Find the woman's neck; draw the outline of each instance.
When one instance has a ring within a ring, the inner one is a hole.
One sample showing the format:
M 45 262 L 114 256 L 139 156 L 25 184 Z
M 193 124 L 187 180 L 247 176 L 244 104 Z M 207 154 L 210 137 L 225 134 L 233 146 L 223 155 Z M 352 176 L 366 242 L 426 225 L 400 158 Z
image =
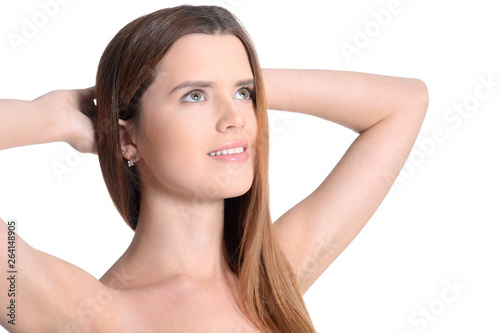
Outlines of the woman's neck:
M 187 277 L 198 281 L 211 282 L 223 279 L 231 272 L 224 255 L 224 200 L 208 201 L 185 199 L 178 196 L 164 195 L 152 195 L 142 192 L 141 205 L 137 228 L 131 244 L 124 254 L 115 265 L 121 267 L 121 271 L 127 271 L 128 282 L 120 282 L 130 286 L 149 285 L 161 283 L 175 277 Z M 120 281 L 125 277 L 119 277 Z

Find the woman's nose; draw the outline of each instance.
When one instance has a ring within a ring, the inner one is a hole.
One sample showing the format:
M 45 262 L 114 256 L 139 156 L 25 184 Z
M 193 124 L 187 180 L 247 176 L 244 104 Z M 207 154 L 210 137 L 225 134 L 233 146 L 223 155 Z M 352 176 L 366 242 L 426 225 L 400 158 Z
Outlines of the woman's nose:
M 220 109 L 219 118 L 217 123 L 216 128 L 218 132 L 224 132 L 230 129 L 239 129 L 245 126 L 245 119 L 241 109 L 240 111 L 236 105 L 235 105 L 234 101 L 225 101 L 220 103 L 219 107 Z

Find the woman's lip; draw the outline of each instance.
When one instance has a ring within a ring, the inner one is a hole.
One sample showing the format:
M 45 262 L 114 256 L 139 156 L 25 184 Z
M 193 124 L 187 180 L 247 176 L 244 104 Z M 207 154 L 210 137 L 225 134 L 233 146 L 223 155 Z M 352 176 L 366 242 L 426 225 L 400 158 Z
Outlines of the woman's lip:
M 216 152 L 225 150 L 243 147 L 244 149 L 244 153 L 246 152 L 248 145 L 247 141 L 243 140 L 239 140 L 241 141 L 232 141 L 225 144 L 208 153 L 209 156 L 212 153 L 216 153 Z
M 246 149 L 241 153 L 229 154 L 223 154 L 211 156 L 209 153 L 208 157 L 216 160 L 223 162 L 244 162 L 248 160 L 249 159 L 249 155 Z
M 248 145 L 247 141 L 243 140 L 238 141 L 232 141 L 227 143 L 216 149 L 206 155 L 211 158 L 224 162 L 244 162 L 249 159 L 249 155 L 247 151 Z M 238 149 L 236 148 L 243 148 L 243 152 L 234 153 L 228 153 L 228 150 Z M 219 152 L 219 154 L 216 153 Z

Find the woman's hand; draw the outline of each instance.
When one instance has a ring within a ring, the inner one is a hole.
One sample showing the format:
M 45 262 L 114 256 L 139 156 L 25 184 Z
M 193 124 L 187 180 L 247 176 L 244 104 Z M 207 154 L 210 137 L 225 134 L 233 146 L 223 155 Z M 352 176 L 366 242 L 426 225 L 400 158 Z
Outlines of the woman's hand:
M 33 101 L 38 104 L 41 108 L 55 112 L 57 119 L 57 125 L 60 129 L 62 134 L 62 139 L 69 144 L 75 149 L 82 153 L 92 153 L 97 154 L 97 150 L 94 126 L 92 121 L 97 115 L 96 107 L 94 103 L 95 87 L 84 89 L 53 91 L 42 96 Z

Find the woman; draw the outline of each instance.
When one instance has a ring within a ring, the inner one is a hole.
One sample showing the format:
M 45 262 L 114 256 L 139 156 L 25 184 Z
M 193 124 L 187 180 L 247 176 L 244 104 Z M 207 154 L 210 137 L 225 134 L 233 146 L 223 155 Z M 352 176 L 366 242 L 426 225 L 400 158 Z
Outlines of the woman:
M 389 190 L 411 149 L 424 117 L 427 106 L 427 92 L 424 84 L 418 80 L 337 71 L 261 70 L 252 44 L 243 28 L 229 12 L 222 8 L 182 6 L 156 12 L 133 21 L 119 32 L 105 50 L 99 65 L 95 89 L 51 92 L 31 102 L 11 100 L 0 100 L 1 126 L 0 149 L 64 140 L 81 152 L 97 152 L 106 185 L 117 209 L 136 234 L 129 248 L 100 280 L 72 265 L 33 249 L 16 236 L 16 250 L 19 257 L 17 282 L 22 289 L 15 301 L 23 312 L 15 326 L 2 316 L 2 325 L 9 330 L 23 332 L 153 332 L 315 332 L 302 296 L 359 232 L 375 211 Z M 360 134 L 340 162 L 314 192 L 272 224 L 269 212 L 267 107 L 314 115 L 350 128 Z M 8 226 L 2 228 L 2 246 L 8 246 Z M 2 263 L 6 272 L 7 255 L 3 253 Z M 6 304 L 11 300 L 3 292 L 2 301 Z M 8 289 L 9 281 L 5 280 L 0 288 Z

